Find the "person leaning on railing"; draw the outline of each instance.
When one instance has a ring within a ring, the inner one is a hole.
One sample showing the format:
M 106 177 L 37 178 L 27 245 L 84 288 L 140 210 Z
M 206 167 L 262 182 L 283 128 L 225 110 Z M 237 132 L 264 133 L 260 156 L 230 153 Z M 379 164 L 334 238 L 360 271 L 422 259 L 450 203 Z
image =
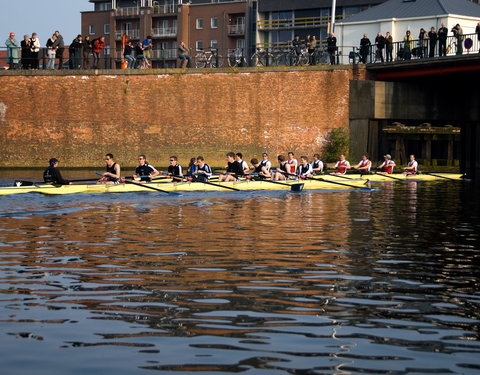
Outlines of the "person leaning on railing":
M 412 51 L 413 45 L 413 38 L 409 30 L 408 31 L 407 29 L 406 34 L 403 40 L 404 41 L 404 45 L 403 58 L 406 60 L 410 60 L 411 58 Z
M 82 69 L 90 69 L 90 55 L 92 52 L 92 42 L 89 35 L 86 35 L 84 38 L 82 48 L 83 59 L 82 62 Z
M 457 42 L 457 49 L 456 54 L 458 55 L 462 55 L 463 53 L 463 45 L 464 37 L 463 30 L 459 24 L 458 23 L 452 28 L 452 32 Z
M 308 54 L 309 52 L 310 58 L 310 65 L 314 65 L 316 64 L 315 51 L 317 46 L 317 42 L 315 34 L 314 36 L 313 34 L 307 42 Z
M 24 39 L 22 40 L 20 44 L 21 48 L 21 61 L 22 69 L 26 69 L 24 70 L 30 69 L 31 65 L 31 61 L 30 42 L 30 36 L 28 35 L 24 35 Z
M 446 46 L 448 33 L 448 29 L 446 28 L 444 22 L 440 25 L 442 26 L 438 31 L 439 51 L 439 56 L 446 56 L 447 52 L 447 48 Z
M 386 32 L 385 38 L 386 56 L 386 61 L 389 62 L 393 62 L 393 38 L 390 32 Z
M 360 52 L 361 62 L 365 64 L 367 63 L 368 56 L 370 52 L 371 44 L 370 40 L 368 39 L 367 34 L 363 34 L 363 38 L 360 41 Z
M 15 38 L 15 33 L 11 32 L 8 39 L 6 40 L 5 44 L 7 48 L 7 59 L 10 69 L 14 69 L 18 63 L 19 62 L 18 49 L 19 45 L 16 39 Z

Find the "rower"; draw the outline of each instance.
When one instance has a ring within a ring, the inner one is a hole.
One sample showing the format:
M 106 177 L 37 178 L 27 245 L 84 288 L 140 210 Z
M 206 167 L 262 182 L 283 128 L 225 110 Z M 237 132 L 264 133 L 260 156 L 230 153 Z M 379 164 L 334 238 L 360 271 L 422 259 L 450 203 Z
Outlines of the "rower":
M 334 174 L 346 174 L 347 170 L 351 168 L 349 161 L 347 161 L 345 156 L 346 155 L 342 154 L 340 155 L 340 159 L 335 165 L 336 172 L 331 173 Z
M 404 168 L 404 173 L 409 175 L 413 175 L 417 173 L 418 171 L 418 163 L 415 159 L 415 157 L 412 153 L 412 155 L 410 155 L 410 161 L 408 162 L 407 167 Z
M 109 153 L 108 152 L 105 156 L 106 168 L 106 172 L 102 174 L 103 176 L 104 177 L 97 181 L 97 184 L 118 184 L 120 179 L 120 173 L 121 169 L 119 164 L 115 163 L 114 160 L 113 154 Z
M 67 180 L 65 180 L 62 176 L 58 167 L 59 161 L 57 158 L 51 158 L 49 161 L 49 167 L 46 168 L 43 174 L 43 178 L 45 183 L 50 183 L 56 185 L 67 185 L 72 184 Z
M 286 180 L 287 178 L 285 173 L 290 173 L 288 172 L 287 171 L 287 162 L 284 155 L 280 155 L 277 157 L 279 164 L 279 165 L 275 174 L 274 172 L 273 179 L 275 181 L 282 180 Z
M 192 181 L 197 182 L 208 182 L 209 179 L 212 174 L 212 170 L 210 166 L 209 165 L 205 163 L 204 158 L 203 156 L 198 156 L 196 160 L 197 169 L 195 173 L 192 176 Z
M 265 168 L 264 172 L 268 174 L 271 168 L 271 163 L 269 159 L 269 157 L 267 153 L 263 153 L 262 156 L 262 161 L 261 161 L 258 163 L 262 166 L 262 170 L 264 166 Z
M 377 167 L 377 170 L 382 170 L 381 174 L 382 173 L 389 174 L 392 174 L 395 166 L 396 165 L 394 161 L 391 159 L 391 155 L 390 154 L 386 154 L 385 156 L 384 154 L 384 161 L 381 165 Z
M 295 157 L 293 152 L 288 152 L 287 169 L 286 173 L 295 174 L 298 166 L 298 162 L 296 158 Z
M 365 174 L 369 174 L 370 172 L 372 163 L 371 162 L 367 153 L 366 153 L 362 155 L 362 160 L 356 165 L 351 167 L 358 170 L 359 170 L 361 175 Z
M 237 181 L 239 176 L 243 176 L 245 174 L 243 168 L 242 163 L 238 162 L 238 155 L 232 152 L 228 152 L 226 155 L 227 164 L 226 168 L 226 172 L 224 174 L 220 175 L 218 180 L 219 182 L 230 181 Z
M 183 171 L 181 166 L 178 162 L 178 160 L 177 156 L 170 156 L 169 161 L 170 164 L 167 171 L 168 175 L 172 178 L 172 182 L 181 182 L 183 178 Z
M 308 159 L 307 156 L 301 156 L 301 162 L 297 169 L 297 175 L 301 178 L 309 178 L 313 177 L 313 170 L 311 164 L 308 163 Z
M 135 170 L 135 174 L 132 176 L 134 179 L 140 177 L 140 182 L 151 182 L 151 179 L 156 176 L 160 173 L 157 169 L 148 163 L 146 159 L 146 156 L 142 154 L 138 156 L 138 160 L 139 164 L 136 168 Z
M 271 176 L 269 169 L 266 165 L 261 162 L 259 162 L 257 158 L 252 158 L 251 161 L 251 165 L 250 171 L 254 173 L 257 176 L 250 178 L 253 180 L 262 180 L 268 178 L 272 177 Z
M 313 155 L 313 160 L 311 164 L 313 174 L 323 174 L 324 164 L 320 159 L 320 155 L 317 153 Z
M 243 169 L 243 174 L 241 175 L 249 173 L 250 170 L 248 164 L 243 159 L 242 161 L 243 156 L 242 153 L 238 152 L 235 154 L 235 158 L 236 162 L 240 164 L 242 171 Z

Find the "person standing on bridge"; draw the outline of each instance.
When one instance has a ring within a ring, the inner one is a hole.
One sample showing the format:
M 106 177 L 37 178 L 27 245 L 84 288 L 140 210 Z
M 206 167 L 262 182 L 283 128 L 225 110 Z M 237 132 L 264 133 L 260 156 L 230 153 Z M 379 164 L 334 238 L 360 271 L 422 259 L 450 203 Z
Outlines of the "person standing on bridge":
M 404 60 L 410 60 L 413 46 L 413 36 L 412 38 L 411 33 L 408 29 L 407 31 L 403 41 L 404 41 L 404 47 L 403 56 Z
M 364 34 L 362 39 L 360 41 L 360 52 L 361 62 L 365 64 L 367 63 L 368 56 L 370 52 L 371 44 L 370 40 L 368 39 L 367 34 Z
M 452 28 L 452 32 L 457 42 L 457 49 L 456 54 L 458 55 L 462 55 L 463 53 L 463 45 L 464 37 L 463 30 L 459 24 L 458 23 Z
M 385 36 L 386 54 L 386 61 L 389 62 L 393 62 L 393 38 L 390 32 L 387 32 Z
M 384 62 L 383 51 L 384 50 L 386 41 L 384 36 L 383 36 L 381 32 L 378 32 L 377 36 L 375 39 L 375 44 L 377 49 L 376 52 L 375 60 L 377 61 L 379 58 L 382 63 Z
M 480 43 L 480 22 L 478 22 L 476 27 L 475 32 L 476 32 L 479 43 Z M 479 53 L 480 51 L 480 46 L 479 48 Z
M 440 25 L 442 26 L 438 31 L 439 51 L 439 56 L 446 56 L 447 50 L 446 44 L 447 40 L 448 33 L 448 29 L 446 28 L 444 22 Z
M 429 40 L 429 57 L 432 58 L 433 58 L 435 54 L 435 50 L 437 42 L 437 39 L 438 37 L 434 27 L 431 27 L 431 29 L 428 34 Z
M 327 49 L 329 56 L 331 65 L 335 65 L 335 57 L 337 49 L 337 39 L 333 33 L 331 32 L 330 31 L 329 36 L 327 39 Z

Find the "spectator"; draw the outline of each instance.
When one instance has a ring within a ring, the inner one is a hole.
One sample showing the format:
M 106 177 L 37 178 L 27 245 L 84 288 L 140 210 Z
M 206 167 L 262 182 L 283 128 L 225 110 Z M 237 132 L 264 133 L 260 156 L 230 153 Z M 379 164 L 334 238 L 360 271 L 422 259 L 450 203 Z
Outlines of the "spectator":
M 82 65 L 82 69 L 90 69 L 90 55 L 92 52 L 92 43 L 89 35 L 85 35 L 82 46 L 82 52 L 83 56 Z
M 37 33 L 32 33 L 32 38 L 31 36 L 29 47 L 30 45 L 31 66 L 31 68 L 36 70 L 39 69 L 39 55 L 40 47 L 41 47 L 39 39 L 37 37 Z
M 48 59 L 46 69 L 55 69 L 55 60 L 56 52 L 54 47 L 53 46 L 56 39 L 56 34 L 53 34 L 51 38 L 49 38 L 46 44 L 47 49 L 47 53 Z
M 7 48 L 7 59 L 9 66 L 10 69 L 14 69 L 18 63 L 19 62 L 18 51 L 18 47 L 19 47 L 18 43 L 15 38 L 15 33 L 11 32 L 8 39 L 6 40 L 5 44 Z
M 53 46 L 55 48 L 56 52 L 56 56 L 59 60 L 58 67 L 58 69 L 62 69 L 63 63 L 64 46 L 64 42 L 63 37 L 58 30 L 56 32 L 55 30 L 56 39 Z
M 21 64 L 23 69 L 30 69 L 31 65 L 30 46 L 30 39 L 29 35 L 24 35 L 24 39 L 20 42 L 21 48 Z
M 429 56 L 430 58 L 434 57 L 435 53 L 435 50 L 438 37 L 434 27 L 431 27 L 431 29 L 428 34 L 429 40 Z
M 410 60 L 413 46 L 413 38 L 409 30 L 407 30 L 403 42 L 404 40 L 404 45 L 403 58 L 406 60 Z
M 480 22 L 478 22 L 476 27 L 475 31 L 477 35 L 477 39 L 478 39 L 480 45 Z M 479 48 L 479 53 L 480 51 L 480 46 Z
M 100 55 L 102 51 L 105 47 L 105 39 L 102 35 L 100 38 L 94 40 L 93 43 L 92 48 L 94 60 L 93 58 L 93 67 L 94 69 L 98 69 L 100 60 Z
M 368 56 L 370 52 L 371 44 L 370 40 L 368 39 L 367 34 L 364 34 L 362 39 L 360 41 L 360 54 L 361 62 L 365 64 L 367 63 Z
M 446 28 L 444 22 L 440 25 L 442 26 L 438 31 L 437 38 L 438 36 L 439 46 L 439 56 L 446 56 L 447 50 L 446 45 L 448 33 L 448 29 Z
M 146 39 L 142 42 L 143 54 L 145 59 L 145 63 L 146 67 L 149 66 L 150 66 L 149 61 L 150 60 L 152 59 L 152 55 L 153 43 L 152 38 L 150 35 L 146 37 Z
M 327 51 L 329 55 L 330 63 L 331 65 L 335 65 L 335 60 L 337 48 L 337 39 L 334 34 L 331 31 L 328 38 L 327 39 Z
M 143 48 L 141 42 L 138 42 L 134 49 L 135 51 L 136 57 L 135 55 L 136 61 L 136 67 L 140 69 L 141 68 L 145 68 L 145 61 Z
M 386 61 L 389 62 L 393 62 L 393 38 L 390 33 L 391 32 L 387 32 L 385 36 L 386 54 Z
M 133 69 L 135 65 L 135 58 L 133 55 L 133 50 L 134 50 L 131 42 L 129 40 L 125 46 L 123 56 L 124 54 L 124 60 L 127 61 L 127 69 Z
M 83 38 L 80 34 L 72 41 L 72 45 L 69 47 L 72 48 L 73 54 L 73 61 L 72 63 L 73 69 L 80 69 L 81 67 L 81 60 L 83 52 Z
M 385 47 L 386 40 L 384 36 L 383 36 L 381 32 L 378 32 L 377 36 L 375 39 L 375 44 L 377 48 L 376 52 L 376 56 L 375 60 L 376 60 L 380 59 L 382 63 L 384 62 L 383 51 Z
M 292 42 L 292 48 L 294 52 L 297 57 L 300 56 L 302 48 L 302 45 L 299 34 L 294 37 L 294 39 Z
M 317 40 L 315 35 L 312 35 L 308 45 L 308 52 L 310 56 L 310 64 L 312 65 L 316 65 L 316 60 L 315 53 L 317 46 Z
M 418 54 L 420 58 L 426 58 L 427 56 L 427 49 L 428 45 L 427 36 L 426 30 L 423 28 L 421 28 L 419 34 L 419 40 L 418 44 L 419 50 L 419 54 Z
M 179 54 L 178 56 L 180 60 L 180 68 L 184 68 L 192 66 L 191 65 L 191 58 L 188 54 L 189 51 L 184 42 L 182 41 L 179 46 L 178 49 Z
M 464 37 L 463 30 L 459 24 L 458 23 L 452 28 L 452 32 L 454 36 L 456 39 L 457 49 L 456 54 L 458 55 L 462 55 L 463 53 L 463 43 Z

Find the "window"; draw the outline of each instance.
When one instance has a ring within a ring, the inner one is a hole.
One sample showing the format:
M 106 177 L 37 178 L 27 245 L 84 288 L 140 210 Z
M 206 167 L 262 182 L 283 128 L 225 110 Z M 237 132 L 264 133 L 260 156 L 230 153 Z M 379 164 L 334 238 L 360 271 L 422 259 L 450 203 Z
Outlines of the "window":
M 95 33 L 95 25 L 89 25 L 88 27 L 89 33 L 90 35 L 94 35 Z
M 210 44 L 210 48 L 213 49 L 217 49 L 218 47 L 218 41 L 216 40 L 211 40 Z
M 106 55 L 110 55 L 111 49 L 110 51 L 110 47 L 111 46 L 107 45 L 106 46 L 104 49 L 104 54 Z
M 217 28 L 218 28 L 218 18 L 216 17 L 212 17 L 211 20 L 211 27 L 212 29 Z
M 196 29 L 203 29 L 203 18 L 197 18 L 196 21 Z
M 197 41 L 196 42 L 196 50 L 198 51 L 203 50 L 203 41 L 201 40 Z
M 236 42 L 236 48 L 239 49 L 244 49 L 245 47 L 245 39 L 237 39 Z
M 110 24 L 104 24 L 104 34 L 106 35 L 110 34 Z

